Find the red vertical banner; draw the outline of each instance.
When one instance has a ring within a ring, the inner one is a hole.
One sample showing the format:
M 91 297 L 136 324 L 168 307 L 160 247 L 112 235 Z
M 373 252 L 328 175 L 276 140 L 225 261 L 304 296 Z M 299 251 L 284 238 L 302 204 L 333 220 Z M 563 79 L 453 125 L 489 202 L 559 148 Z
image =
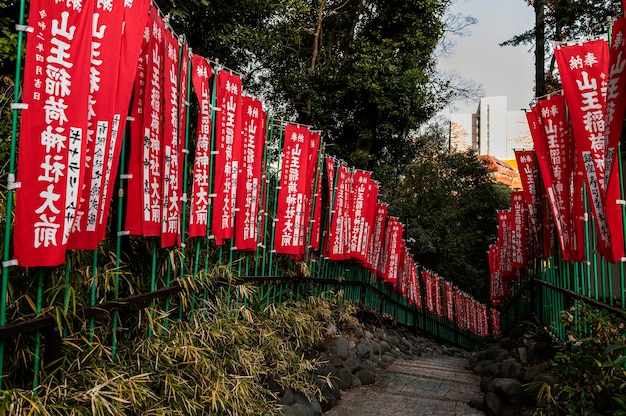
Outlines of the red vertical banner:
M 522 268 L 526 266 L 526 213 L 524 199 L 522 192 L 511 192 L 511 199 L 511 253 L 512 257 L 511 262 L 513 268 Z
M 234 205 L 236 197 L 237 177 L 241 155 L 241 103 L 242 85 L 240 77 L 226 70 L 221 70 L 217 75 L 216 91 L 218 112 L 216 116 L 215 135 L 216 147 L 215 164 L 213 209 L 211 222 L 212 230 L 217 245 L 223 244 L 223 239 L 234 238 Z
M 123 21 L 123 34 L 121 42 L 118 73 L 114 107 L 115 112 L 110 130 L 111 134 L 106 159 L 106 166 L 103 170 L 103 180 L 99 214 L 99 238 L 101 242 L 106 237 L 106 227 L 115 184 L 115 176 L 118 171 L 122 146 L 126 131 L 127 123 L 127 116 L 137 74 L 142 73 L 143 87 L 145 87 L 145 60 L 141 55 L 144 45 L 144 34 L 149 14 L 150 4 L 149 0 L 129 1 L 122 2 L 124 6 Z M 133 119 L 132 112 L 136 107 L 134 102 L 131 108 L 131 120 Z M 140 189 L 137 189 L 136 194 L 140 196 Z M 143 100 L 143 88 L 141 96 Z
M 319 168 L 317 172 L 316 187 L 315 191 L 313 195 L 314 200 L 313 213 L 313 219 L 311 227 L 311 238 L 310 245 L 313 250 L 320 250 L 321 224 L 322 218 L 321 214 L 322 208 L 322 170 L 323 169 Z M 321 168 L 321 161 L 317 166 Z
M 500 256 L 502 276 L 511 276 L 513 273 L 511 250 L 511 246 L 510 209 L 508 210 L 502 210 L 498 211 L 498 239 L 500 246 Z
M 303 243 L 301 246 L 301 253 L 303 256 L 306 246 L 312 246 L 310 239 L 313 239 L 313 210 L 316 198 L 315 197 L 316 189 L 314 189 L 316 183 L 318 163 L 320 156 L 321 135 L 320 132 L 310 132 L 309 141 L 309 148 L 307 154 L 305 189 L 305 196 L 306 196 L 304 212 L 304 232 L 302 233 Z
M 304 247 L 305 219 L 307 181 L 311 181 L 307 174 L 307 167 L 310 133 L 307 127 L 289 124 L 285 128 L 284 144 L 281 158 L 282 162 L 277 208 L 276 229 L 274 243 L 274 248 L 277 253 L 285 254 L 300 255 Z
M 78 249 L 95 250 L 100 240 L 98 231 L 100 206 L 103 196 L 103 179 L 107 168 L 106 162 L 111 144 L 111 134 L 117 89 L 117 80 L 119 72 L 119 60 L 124 10 L 122 1 L 113 1 L 107 4 L 97 2 L 93 15 L 91 34 L 91 56 L 87 138 L 83 184 L 80 195 L 76 216 L 68 244 L 68 249 Z
M 383 275 L 383 279 L 385 282 L 394 283 L 397 281 L 401 259 L 402 250 L 404 246 L 402 239 L 403 227 L 396 217 L 392 217 L 387 221 L 385 244 L 384 253 L 385 251 L 385 269 Z
M 331 156 L 326 156 L 324 161 L 326 173 L 328 194 L 328 207 L 326 227 L 327 227 L 324 231 L 324 238 L 322 250 L 322 255 L 328 258 L 330 254 L 331 241 L 333 237 L 333 225 L 334 209 L 336 190 L 335 182 L 336 180 L 336 172 L 335 161 Z
M 543 205 L 540 206 L 541 217 L 543 221 L 544 231 L 543 237 L 544 247 L 548 249 L 552 247 L 551 241 L 552 235 L 551 225 L 556 225 L 558 237 L 562 240 L 564 235 L 560 228 L 562 223 L 561 221 L 554 221 L 554 218 L 560 217 L 556 194 L 554 187 L 550 165 L 550 157 L 539 107 L 535 106 L 532 110 L 526 113 L 526 115 L 535 149 L 539 169 L 545 190 L 547 194 L 550 213 L 552 214 L 552 220 L 546 217 Z M 561 241 L 561 247 L 565 247 L 564 240 Z
M 500 252 L 501 252 L 499 240 L 498 243 L 490 246 L 488 253 L 490 272 L 490 299 L 493 306 L 500 306 L 504 299 L 504 292 L 501 271 Z
M 365 171 L 357 170 L 354 175 L 352 187 L 352 206 L 353 210 L 351 219 L 350 250 L 352 258 L 360 262 L 364 262 L 368 245 L 369 229 L 369 225 L 367 221 L 370 199 L 369 194 L 372 190 L 370 183 L 371 182 L 370 173 Z
M 88 2 L 83 6 L 79 3 L 32 0 L 30 4 L 29 25 L 35 30 L 28 37 L 25 60 L 23 102 L 27 106 L 22 113 L 18 157 L 18 182 L 22 185 L 16 192 L 16 206 L 14 236 L 15 257 L 21 267 L 62 265 L 71 230 L 76 218 L 84 174 L 89 99 L 91 56 L 84 51 L 91 51 L 93 15 L 93 2 Z
M 382 249 L 384 241 L 384 236 L 387 218 L 387 205 L 383 204 L 376 204 L 374 218 L 372 234 L 369 244 L 369 252 L 367 264 L 369 268 L 373 273 L 378 273 L 380 261 L 382 254 Z
M 164 95 L 163 86 L 164 56 L 164 35 L 165 29 L 163 21 L 156 8 L 153 4 L 150 11 L 149 31 L 145 32 L 147 37 L 149 34 L 147 69 L 143 103 L 142 137 L 141 141 L 135 138 L 133 142 L 141 156 L 140 161 L 131 156 L 131 164 L 139 163 L 138 167 L 133 168 L 132 172 L 139 171 L 141 180 L 141 194 L 140 205 L 135 205 L 136 199 L 128 199 L 127 211 L 138 211 L 139 215 L 131 213 L 131 218 L 136 216 L 140 218 L 140 229 L 127 227 L 131 234 L 137 234 L 145 236 L 161 236 L 162 201 L 163 197 L 162 188 L 163 169 L 162 164 L 163 110 Z
M 551 177 L 555 201 L 550 203 L 558 210 L 553 213 L 564 258 L 569 261 L 571 255 L 572 225 L 572 209 L 570 201 L 570 186 L 574 171 L 574 144 L 569 126 L 569 122 L 566 116 L 567 112 L 564 95 L 556 95 L 547 99 L 537 101 L 537 109 L 540 115 L 544 132 L 546 157 Z
M 500 316 L 499 312 L 495 309 L 491 309 L 490 320 L 490 322 L 492 330 L 492 336 L 496 338 L 499 337 L 500 333 Z
M 165 29 L 163 33 L 164 39 L 164 75 L 163 83 L 164 99 L 164 129 L 162 143 L 162 157 L 161 162 L 162 166 L 161 237 L 161 246 L 165 248 L 180 244 L 180 215 L 181 211 L 180 198 L 180 187 L 179 168 L 182 163 L 181 150 L 179 139 L 179 115 L 180 111 L 179 84 L 179 46 L 178 39 L 169 29 Z
M 235 245 L 238 250 L 255 250 L 260 241 L 259 220 L 258 222 L 262 185 L 263 156 L 265 145 L 266 116 L 261 101 L 245 95 L 242 102 L 242 129 L 243 151 L 241 169 L 239 173 L 237 191 L 237 210 L 235 218 Z
M 443 293 L 445 301 L 445 316 L 448 321 L 454 321 L 454 313 L 453 288 L 451 283 L 444 280 L 443 283 Z
M 626 88 L 626 42 L 624 38 L 626 30 L 626 17 L 622 16 L 614 21 L 611 34 L 609 73 L 606 102 L 605 125 L 605 161 L 606 173 L 605 177 L 606 189 L 606 204 L 607 220 L 612 242 L 611 247 L 614 259 L 618 261 L 624 257 L 624 241 L 623 218 L 622 214 L 623 206 L 616 202 L 624 198 L 621 192 L 619 165 L 617 161 L 619 154 L 619 145 L 623 124 L 623 116 L 626 111 L 626 97 L 624 92 Z
M 143 229 L 144 210 L 149 210 L 149 206 L 144 206 L 144 193 L 150 189 L 143 181 L 143 163 L 144 141 L 150 137 L 144 137 L 144 120 L 150 117 L 152 113 L 147 113 L 148 107 L 146 103 L 146 90 L 151 88 L 150 81 L 151 52 L 150 45 L 152 22 L 152 17 L 150 17 L 143 28 L 142 33 L 140 52 L 137 63 L 136 77 L 134 82 L 128 130 L 129 158 L 127 173 L 127 191 L 125 197 L 126 206 L 125 215 L 125 230 L 132 235 L 142 235 Z M 150 16 L 157 12 L 156 8 L 151 5 L 150 9 Z
M 421 309 L 423 307 L 419 280 L 417 272 L 417 268 L 414 262 L 411 265 L 411 282 L 412 282 L 415 305 L 416 307 Z
M 345 213 L 348 209 L 347 204 L 348 200 L 348 196 L 346 191 L 350 185 L 352 176 L 349 170 L 346 166 L 342 165 L 337 168 L 337 180 L 335 186 L 335 191 L 331 201 L 332 203 L 329 239 L 329 249 L 328 258 L 332 260 L 343 260 L 346 256 L 346 241 L 348 241 L 346 223 L 346 217 L 350 217 Z
M 198 118 L 196 132 L 196 139 L 192 186 L 192 194 L 190 204 L 189 237 L 195 237 L 206 236 L 208 228 L 208 214 L 210 186 L 209 170 L 211 157 L 211 106 L 210 81 L 212 74 L 212 69 L 207 60 L 195 53 L 192 57 L 192 82 L 198 102 Z
M 424 270 L 422 273 L 423 285 L 425 293 L 426 308 L 430 313 L 434 313 L 435 309 L 434 298 L 432 278 L 430 272 Z
M 583 42 L 567 46 L 560 46 L 555 49 L 555 57 L 558 65 L 564 92 L 567 102 L 577 149 L 577 157 L 582 161 L 589 197 L 597 227 L 599 249 L 604 256 L 613 261 L 610 246 L 610 235 L 606 217 L 604 185 L 605 181 L 605 120 L 604 120 L 609 63 L 608 46 L 605 40 L 598 39 L 593 41 Z
M 442 294 L 441 291 L 441 284 L 440 280 L 443 280 L 437 275 L 435 275 L 433 281 L 433 289 L 435 301 L 435 313 L 439 316 L 443 316 Z
M 522 184 L 522 190 L 527 209 L 530 225 L 530 229 L 534 240 L 538 243 L 538 238 L 539 222 L 537 212 L 538 205 L 537 200 L 537 191 L 535 177 L 535 173 L 534 152 L 531 150 L 516 150 L 515 153 L 519 173 Z

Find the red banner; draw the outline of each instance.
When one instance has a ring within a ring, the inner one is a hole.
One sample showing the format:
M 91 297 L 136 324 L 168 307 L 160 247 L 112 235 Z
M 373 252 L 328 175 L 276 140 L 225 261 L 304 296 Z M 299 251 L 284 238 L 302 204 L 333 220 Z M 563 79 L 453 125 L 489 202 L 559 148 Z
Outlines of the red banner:
M 499 240 L 497 244 L 492 244 L 489 248 L 488 254 L 490 271 L 490 300 L 493 306 L 500 306 L 504 299 L 504 292 L 501 272 L 500 251 L 501 253 L 500 242 Z
M 392 217 L 388 219 L 385 235 L 385 246 L 384 250 L 385 256 L 385 268 L 383 274 L 383 279 L 385 282 L 394 283 L 397 281 L 401 259 L 402 251 L 404 244 L 402 240 L 403 227 L 397 218 Z
M 319 250 L 320 248 L 321 220 L 322 222 L 321 210 L 322 212 L 322 168 L 321 170 L 322 163 L 321 158 L 318 163 L 318 167 L 316 183 L 316 188 L 313 197 L 314 202 L 313 209 L 313 222 L 311 226 L 311 238 L 310 245 L 313 250 Z
M 337 178 L 334 195 L 330 201 L 333 201 L 332 206 L 329 236 L 329 249 L 328 258 L 332 260 L 343 260 L 347 255 L 347 245 L 349 233 L 349 223 L 345 220 L 350 218 L 348 211 L 350 210 L 347 204 L 349 200 L 348 190 L 351 185 L 352 176 L 349 170 L 346 166 L 340 166 L 337 170 Z
M 83 184 L 73 227 L 68 243 L 68 249 L 96 250 L 99 241 L 98 225 L 100 204 L 103 196 L 103 180 L 106 169 L 106 157 L 111 144 L 111 134 L 117 89 L 117 83 L 124 11 L 122 1 L 112 1 L 106 7 L 98 1 L 94 11 L 91 32 L 91 56 L 87 138 Z
M 435 313 L 439 316 L 443 316 L 443 309 L 441 291 L 441 287 L 440 280 L 443 280 L 437 275 L 435 275 L 433 280 L 432 281 L 433 285 L 433 289 L 435 301 Z
M 575 171 L 574 167 L 575 161 L 574 143 L 571 135 L 565 102 L 565 97 L 561 95 L 556 95 L 547 99 L 538 101 L 537 105 L 544 129 L 545 149 L 553 186 L 555 200 L 553 204 L 558 210 L 559 215 L 553 212 L 554 218 L 557 223 L 557 230 L 562 233 L 559 237 L 563 254 L 566 260 L 570 260 L 573 234 L 572 211 L 570 189 Z
M 425 298 L 426 308 L 430 313 L 434 313 L 435 309 L 434 301 L 433 296 L 434 298 L 432 279 L 431 274 L 427 271 L 423 270 L 422 273 L 423 285 L 425 293 Z
M 179 82 L 179 47 L 178 40 L 170 30 L 166 29 L 163 33 L 165 42 L 164 47 L 164 129 L 162 145 L 162 190 L 163 196 L 161 204 L 162 215 L 161 222 L 161 247 L 171 247 L 176 244 L 180 245 L 180 215 L 181 211 L 180 196 L 180 167 L 182 163 L 181 144 L 179 140 L 179 115 L 180 111 Z
M 538 205 L 537 200 L 537 192 L 535 178 L 535 173 L 534 152 L 531 150 L 516 150 L 515 154 L 523 190 L 522 190 L 526 204 L 530 225 L 530 229 L 533 235 L 535 243 L 538 243 L 538 239 L 539 221 L 537 217 L 537 209 Z
M 378 273 L 380 269 L 379 265 L 381 262 L 383 243 L 384 245 L 384 235 L 386 227 L 387 215 L 387 205 L 383 204 L 376 204 L 372 235 L 370 239 L 367 265 L 373 273 Z
M 146 97 L 146 90 L 150 89 L 150 71 L 152 53 L 150 48 L 151 30 L 153 22 L 151 17 L 144 27 L 137 67 L 136 78 L 134 82 L 130 113 L 129 130 L 129 160 L 127 172 L 127 192 L 125 196 L 126 207 L 125 214 L 125 230 L 132 235 L 143 235 L 143 224 L 144 210 L 149 211 L 149 205 L 144 206 L 144 194 L 150 190 L 143 181 L 144 138 L 144 120 L 148 119 L 151 113 L 145 113 L 148 108 L 145 101 Z M 150 15 L 158 13 L 156 7 L 150 6 Z
M 526 217 L 524 199 L 522 192 L 511 192 L 511 253 L 512 257 L 511 262 L 513 268 L 522 268 L 526 266 Z
M 314 196 L 318 169 L 318 162 L 321 156 L 320 154 L 321 136 L 320 132 L 310 132 L 309 149 L 308 148 L 307 158 L 306 181 L 305 183 L 306 187 L 305 192 L 306 200 L 304 212 L 304 229 L 303 236 L 305 241 L 302 247 L 300 254 L 304 254 L 305 245 L 312 246 L 311 241 L 313 238 L 313 214 L 314 204 L 317 198 Z
M 367 258 L 367 252 L 369 248 L 369 240 L 373 219 L 375 206 L 377 199 L 377 187 L 370 177 L 370 173 L 365 171 L 356 171 L 354 175 L 354 180 L 352 188 L 352 207 L 353 207 L 351 228 L 350 249 L 352 258 L 360 262 L 365 262 Z
M 221 70 L 217 75 L 216 91 L 217 95 L 217 105 L 218 109 L 215 128 L 216 148 L 214 184 L 214 192 L 212 220 L 212 231 L 217 245 L 223 244 L 223 239 L 234 238 L 234 210 L 236 197 L 237 175 L 241 158 L 241 103 L 242 85 L 240 77 L 226 70 Z
M 606 101 L 605 128 L 605 133 L 606 201 L 607 220 L 611 238 L 611 247 L 614 260 L 619 261 L 624 257 L 624 241 L 623 218 L 622 214 L 623 206 L 616 201 L 622 201 L 624 197 L 621 192 L 619 165 L 617 161 L 619 154 L 619 145 L 623 124 L 623 116 L 626 111 L 626 98 L 624 92 L 626 88 L 626 44 L 624 37 L 626 30 L 626 17 L 622 16 L 614 21 L 611 33 L 609 76 Z
M 299 255 L 304 251 L 304 235 L 306 231 L 305 218 L 307 182 L 312 179 L 307 177 L 307 167 L 310 133 L 307 127 L 288 124 L 285 128 L 285 139 L 281 158 L 282 162 L 279 191 L 278 196 L 276 229 L 274 243 L 274 248 L 277 253 Z
M 264 111 L 262 101 L 244 95 L 242 103 L 242 124 L 243 154 L 241 168 L 237 181 L 237 212 L 235 218 L 235 245 L 238 250 L 255 250 L 260 240 L 259 219 L 260 194 L 262 189 L 263 171 L 263 159 L 265 144 L 266 115 Z
M 511 276 L 513 273 L 511 249 L 511 245 L 510 210 L 500 210 L 498 213 L 498 241 L 500 245 L 500 256 L 502 276 Z
M 207 60 L 195 53 L 192 57 L 192 81 L 198 102 L 198 115 L 192 187 L 192 195 L 190 207 L 190 214 L 189 237 L 207 236 L 208 224 L 208 215 L 210 186 L 209 179 L 209 170 L 211 158 L 211 98 L 209 81 L 212 76 L 212 69 Z
M 568 105 L 578 157 L 583 163 L 589 198 L 592 206 L 598 234 L 598 244 L 600 252 L 612 262 L 612 252 L 608 250 L 610 246 L 610 236 L 606 217 L 604 185 L 605 181 L 605 130 L 604 117 L 606 100 L 605 93 L 607 85 L 609 60 L 607 41 L 599 39 L 567 46 L 563 46 L 555 48 L 555 57 L 558 65 L 564 92 Z
M 453 288 L 451 283 L 444 280 L 443 283 L 443 293 L 445 301 L 445 316 L 448 321 L 454 321 L 454 309 Z
M 550 156 L 547 144 L 544 128 L 542 124 L 543 120 L 541 116 L 539 107 L 535 106 L 532 110 L 526 113 L 526 115 L 534 145 L 540 172 L 547 195 L 550 209 L 553 218 L 552 223 L 556 225 L 558 237 L 559 237 L 564 256 L 569 256 L 564 239 L 565 236 L 562 230 L 562 221 L 554 221 L 555 218 L 559 218 L 560 214 L 556 193 L 552 178 L 553 177 L 550 165 Z M 551 237 L 551 233 L 548 234 L 544 233 L 543 238 L 544 244 L 548 242 Z M 547 220 L 544 217 L 544 225 Z
M 156 7 L 152 5 L 150 11 L 150 18 L 147 30 L 144 35 L 149 37 L 146 59 L 146 77 L 141 111 L 143 115 L 142 119 L 141 136 L 131 137 L 131 153 L 129 167 L 129 174 L 133 175 L 134 184 L 129 181 L 129 196 L 127 203 L 126 229 L 133 235 L 154 236 L 160 236 L 161 232 L 162 206 L 163 195 L 162 184 L 163 171 L 162 160 L 163 114 L 164 93 L 163 88 L 164 56 L 164 45 L 165 27 Z M 137 185 L 135 174 L 140 178 L 140 198 L 136 198 L 132 193 Z
M 91 40 L 93 17 L 93 2 L 87 2 L 83 7 L 78 3 L 33 0 L 30 4 L 29 24 L 35 31 L 28 36 L 25 63 L 23 101 L 27 107 L 22 112 L 18 159 L 18 182 L 22 185 L 16 192 L 16 206 L 14 236 L 15 257 L 21 267 L 62 265 L 71 229 L 78 214 L 77 209 L 83 182 L 87 133 L 90 61 Z
M 143 48 L 144 30 L 148 21 L 150 5 L 150 0 L 136 0 L 132 2 L 124 1 L 124 31 L 121 41 L 120 55 L 116 90 L 115 111 L 111 128 L 111 136 L 106 159 L 106 166 L 103 172 L 102 198 L 100 202 L 99 219 L 99 238 L 101 242 L 106 237 L 106 224 L 108 220 L 110 207 L 115 184 L 115 176 L 118 171 L 121 150 L 127 123 L 127 114 L 129 114 L 129 106 L 133 92 L 133 85 L 139 72 L 143 72 L 142 80 L 145 87 L 145 61 L 140 57 Z M 140 188 L 135 192 L 140 195 Z

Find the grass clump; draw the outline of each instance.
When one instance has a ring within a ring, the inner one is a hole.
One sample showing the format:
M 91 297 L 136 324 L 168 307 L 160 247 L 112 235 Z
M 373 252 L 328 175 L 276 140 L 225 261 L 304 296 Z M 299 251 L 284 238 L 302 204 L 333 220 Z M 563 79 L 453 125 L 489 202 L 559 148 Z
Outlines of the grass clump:
M 276 415 L 281 413 L 276 394 L 269 389 L 268 380 L 272 379 L 281 386 L 321 397 L 319 389 L 311 380 L 310 373 L 319 363 L 306 352 L 323 347 L 325 330 L 330 325 L 342 325 L 353 320 L 354 308 L 337 297 L 331 300 L 314 297 L 265 307 L 251 296 L 246 302 L 234 302 L 229 298 L 216 296 L 188 313 L 183 320 L 173 319 L 171 314 L 141 309 L 126 328 L 121 328 L 119 336 L 124 338 L 113 357 L 111 351 L 108 325 L 98 326 L 92 336 L 82 333 L 61 338 L 61 359 L 46 365 L 40 376 L 41 382 L 36 391 L 14 388 L 0 392 L 0 414 L 29 415 Z M 252 296 L 255 291 L 248 286 L 244 291 Z

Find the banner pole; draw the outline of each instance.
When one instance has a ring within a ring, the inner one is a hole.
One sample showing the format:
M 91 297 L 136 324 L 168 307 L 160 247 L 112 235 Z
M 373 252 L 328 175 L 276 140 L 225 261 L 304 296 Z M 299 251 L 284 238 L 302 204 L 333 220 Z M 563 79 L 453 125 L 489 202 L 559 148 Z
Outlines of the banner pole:
M 216 113 L 217 87 L 217 77 L 219 69 L 216 65 L 215 71 L 213 71 L 213 83 L 211 95 L 211 136 L 210 140 L 209 171 L 208 175 L 209 185 L 209 202 L 207 209 L 207 249 L 205 261 L 205 273 L 208 273 L 208 261 L 211 233 L 211 220 L 213 195 L 214 189 L 213 172 L 214 172 L 216 139 L 215 134 Z M 203 296 L 206 298 L 206 289 Z
M 620 282 L 621 304 L 622 309 L 626 309 L 626 295 L 625 278 L 626 272 L 625 267 L 625 263 L 623 259 L 619 259 L 620 267 Z M 622 168 L 621 151 L 621 142 L 619 145 L 618 143 L 617 160 L 619 172 L 620 188 L 620 198 L 623 199 L 625 194 L 624 187 L 624 181 Z M 626 206 L 622 204 L 621 208 L 623 225 L 623 234 L 626 235 L 626 214 L 625 210 Z M 621 243 L 624 244 L 625 240 Z
M 10 261 L 11 234 L 12 214 L 15 188 L 8 187 L 7 191 L 7 200 L 5 222 L 5 230 L 3 256 L 2 281 L 0 307 L 0 327 L 6 326 L 6 316 L 9 269 L 6 264 Z M 20 95 L 22 80 L 22 53 L 24 36 L 23 31 L 18 31 L 17 36 L 16 65 L 14 85 L 13 103 L 17 104 L 20 99 Z M 19 108 L 12 108 L 12 123 L 9 166 L 8 174 L 9 182 L 15 182 L 15 163 L 17 136 L 18 116 Z M 5 340 L 0 340 L 0 389 L 2 388 Z M 20 0 L 18 24 L 24 27 L 25 17 L 25 0 Z
M 185 232 L 188 221 L 186 221 L 188 196 L 186 192 L 188 185 L 187 186 L 188 176 L 189 142 L 190 107 L 192 83 L 192 60 L 190 55 L 187 64 L 187 81 L 186 96 L 184 101 L 185 109 L 185 122 L 183 162 L 182 201 L 182 210 L 180 219 L 182 256 L 181 263 L 180 277 L 184 276 L 185 248 L 186 234 Z M 182 294 L 179 298 L 179 320 L 183 319 Z M 193 295 L 191 293 L 191 301 L 193 305 Z M 197 269 L 197 258 L 195 263 Z
M 259 216 L 257 223 L 258 232 L 263 232 L 259 241 L 262 241 L 262 247 L 260 247 L 258 243 L 255 252 L 255 275 L 258 275 L 259 263 L 259 252 L 261 248 L 263 251 L 262 276 L 265 272 L 265 264 L 267 241 L 266 235 L 267 217 L 267 202 L 268 166 L 268 146 L 271 141 L 271 136 L 272 132 L 270 128 L 273 122 L 273 119 L 268 110 L 266 117 L 266 125 L 265 138 L 263 152 L 263 169 L 261 177 L 261 191 L 259 195 L 261 199 L 260 204 L 262 207 L 262 215 Z
M 91 275 L 92 279 L 91 285 L 91 289 L 90 306 L 95 306 L 96 301 L 97 285 L 97 280 L 98 258 L 98 250 L 92 251 L 93 255 L 92 266 L 92 271 Z M 95 322 L 95 316 L 90 317 L 89 330 L 89 342 L 91 343 L 93 342 Z
M 36 395 L 39 384 L 40 360 L 41 362 L 40 352 L 41 354 L 41 330 L 37 330 L 36 335 L 34 357 L 34 364 L 33 393 Z M 41 316 L 42 307 L 43 299 L 43 268 L 39 266 L 38 275 L 37 291 L 36 306 L 36 315 L 37 317 Z
M 278 155 L 277 172 L 275 181 L 274 196 L 272 218 L 272 228 L 271 239 L 270 243 L 272 248 L 270 249 L 269 266 L 269 271 L 271 275 L 273 268 L 273 255 L 275 251 L 274 244 L 275 233 L 276 223 L 278 195 L 279 188 L 280 182 L 280 176 L 282 168 L 281 164 L 282 158 L 282 143 L 284 126 L 281 125 L 279 130 L 277 152 L 278 150 Z

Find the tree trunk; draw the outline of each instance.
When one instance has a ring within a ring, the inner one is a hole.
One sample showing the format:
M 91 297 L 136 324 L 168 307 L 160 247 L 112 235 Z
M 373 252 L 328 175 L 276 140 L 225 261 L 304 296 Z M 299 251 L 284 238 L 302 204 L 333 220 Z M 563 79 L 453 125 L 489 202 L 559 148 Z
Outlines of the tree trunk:
M 536 47 L 535 54 L 535 97 L 541 97 L 546 95 L 545 76 L 545 35 L 544 0 L 534 0 L 535 18 L 535 43 Z

